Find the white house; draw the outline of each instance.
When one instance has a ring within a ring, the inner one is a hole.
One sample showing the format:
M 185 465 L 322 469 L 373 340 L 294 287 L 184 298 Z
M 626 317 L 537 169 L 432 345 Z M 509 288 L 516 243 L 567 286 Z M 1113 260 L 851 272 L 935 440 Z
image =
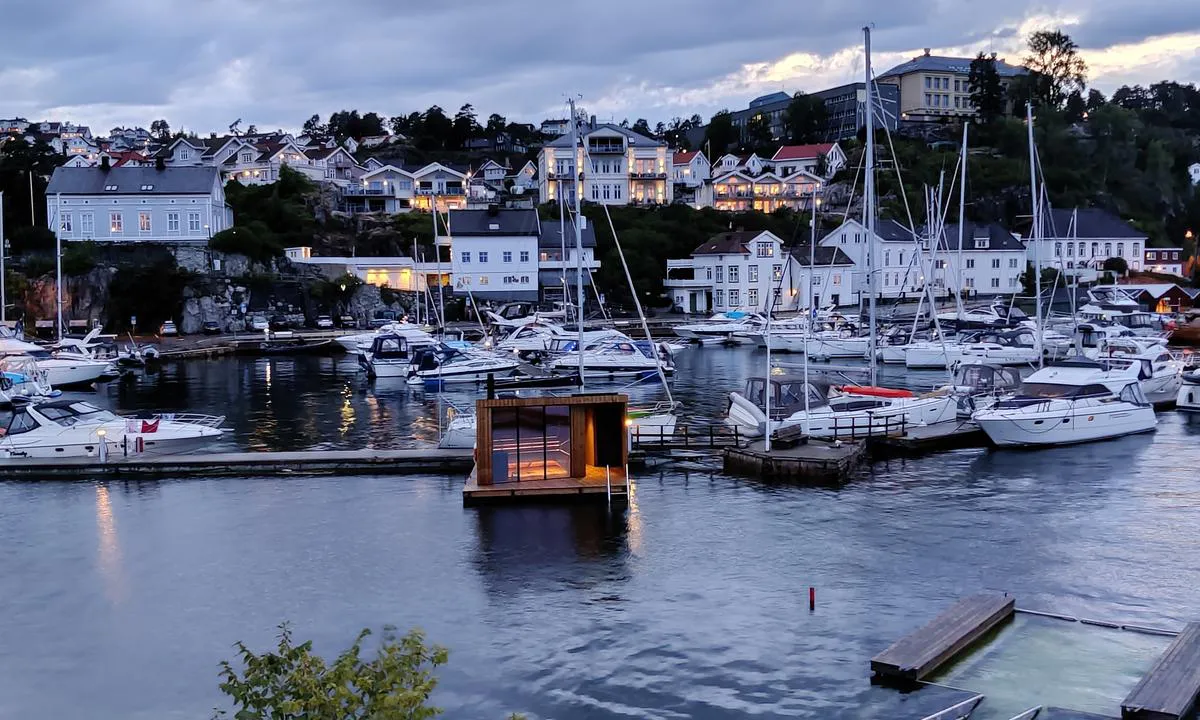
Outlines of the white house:
M 939 240 L 937 252 L 925 258 L 926 266 L 930 271 L 936 296 L 963 290 L 967 295 L 1016 294 L 1022 291 L 1021 275 L 1026 271 L 1026 249 L 1024 243 L 998 223 L 980 224 L 965 222 L 961 233 L 962 247 L 959 253 L 960 232 L 957 224 L 945 226 L 943 235 Z M 960 254 L 962 260 L 961 275 L 959 265 Z
M 1191 182 L 1194 185 L 1200 185 L 1200 162 L 1189 165 L 1188 171 Z
M 702 151 L 676 151 L 672 157 L 672 178 L 675 200 L 696 208 L 710 207 L 712 203 L 711 164 Z
M 846 165 L 847 159 L 845 154 L 837 143 L 824 143 L 820 144 L 792 145 L 781 146 L 772 157 L 770 163 L 779 175 L 788 176 L 801 171 L 827 179 L 831 177 Z
M 418 262 L 407 256 L 386 257 L 378 256 L 359 256 L 353 257 L 331 256 L 313 256 L 310 246 L 285 248 L 285 256 L 294 263 L 319 267 L 327 278 L 334 279 L 348 273 L 369 284 L 401 291 L 424 291 L 429 288 L 437 289 L 439 274 L 444 284 L 449 284 L 451 276 L 448 264 L 429 261 Z
M 347 210 L 351 212 L 385 212 L 393 214 L 419 209 L 429 211 L 435 202 L 440 212 L 467 207 L 469 174 L 466 170 L 435 162 L 422 166 L 409 166 L 384 164 L 363 173 L 357 182 L 344 187 L 342 191 Z
M 614 124 L 589 124 L 579 128 L 581 147 L 577 148 L 573 159 L 570 134 L 564 135 L 546 144 L 538 154 L 539 202 L 553 202 L 560 197 L 569 204 L 574 202 L 576 190 L 581 193 L 580 198 L 592 202 L 620 205 L 634 204 L 657 205 L 669 204 L 673 201 L 672 156 L 665 144 Z M 576 168 L 582 168 L 581 176 L 571 183 L 571 178 L 576 175 Z
M 454 210 L 449 213 L 449 238 L 453 284 L 456 292 L 470 292 L 476 299 L 506 301 L 539 299 L 539 242 L 541 227 L 536 210 L 490 208 L 486 210 Z
M 1183 276 L 1183 248 L 1145 248 L 1144 253 L 1144 264 L 1142 268 L 1146 271 Z
M 208 167 L 167 167 L 163 168 L 128 166 L 106 169 L 99 167 L 60 167 L 55 170 L 46 192 L 47 215 L 63 240 L 92 240 L 100 242 L 206 243 L 212 235 L 233 225 L 232 212 L 226 204 L 224 191 L 217 169 Z
M 1093 279 L 1103 272 L 1103 265 L 1107 259 L 1119 257 L 1125 260 L 1128 269 L 1132 271 L 1142 270 L 1145 259 L 1142 251 L 1146 247 L 1147 236 L 1111 212 L 1097 208 L 1055 209 L 1046 214 L 1041 243 L 1033 243 L 1027 233 L 1025 239 L 1029 261 L 1034 261 L 1035 246 L 1040 256 L 1040 262 L 1045 267 L 1055 266 L 1066 275 L 1077 275 L 1084 279 Z

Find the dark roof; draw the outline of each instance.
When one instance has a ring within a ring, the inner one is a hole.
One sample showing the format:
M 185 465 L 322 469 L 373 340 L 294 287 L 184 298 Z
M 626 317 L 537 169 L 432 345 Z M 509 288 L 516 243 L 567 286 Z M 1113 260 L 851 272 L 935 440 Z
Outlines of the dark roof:
M 985 238 L 989 240 L 987 250 L 1001 250 L 1024 251 L 1025 247 L 1022 241 L 1014 237 L 1011 233 L 998 223 L 982 224 L 965 222 L 962 238 L 964 243 L 963 250 L 976 250 L 975 240 Z M 957 251 L 959 247 L 959 233 L 957 224 L 944 226 L 943 236 L 939 242 L 939 249 Z
M 749 254 L 746 244 L 751 242 L 765 231 L 732 231 L 719 234 L 706 241 L 694 250 L 692 254 L 697 255 L 744 254 Z
M 55 170 L 47 189 L 47 194 L 81 195 L 126 194 L 150 193 L 155 194 L 210 194 L 217 181 L 217 169 L 213 167 L 167 167 L 161 170 L 151 167 L 122 166 L 105 170 L 100 167 L 60 167 Z M 106 186 L 116 185 L 117 190 L 105 190 Z M 142 190 L 142 186 L 152 186 L 151 190 Z
M 463 209 L 449 211 L 449 230 L 451 236 L 491 236 L 538 235 L 538 218 L 536 209 Z
M 815 267 L 835 265 L 854 265 L 854 261 L 838 247 L 825 247 L 818 244 L 814 251 L 809 244 L 802 244 L 794 247 L 789 251 L 793 258 L 802 266 L 808 266 L 811 258 Z
M 560 222 L 553 220 L 542 223 L 542 229 L 539 238 L 539 248 L 561 248 L 563 244 L 563 239 L 560 234 Z M 585 248 L 594 248 L 596 244 L 596 238 L 594 226 L 590 223 L 581 229 L 581 240 Z M 565 243 L 568 248 L 575 247 L 575 236 L 573 224 L 567 224 Z
M 1078 210 L 1068 209 L 1052 209 L 1048 214 L 1043 233 L 1044 238 L 1065 239 L 1128 239 L 1143 240 L 1147 238 L 1147 234 L 1136 229 L 1116 215 L 1102 208 L 1083 208 Z M 1073 227 L 1073 215 L 1077 219 Z
M 581 139 L 586 137 L 592 133 L 601 130 L 614 131 L 626 137 L 630 146 L 649 147 L 665 146 L 663 142 L 650 138 L 618 125 L 609 123 L 602 123 L 594 126 L 584 126 L 579 129 L 579 134 Z M 571 138 L 569 133 L 545 144 L 548 148 L 571 147 Z
M 909 61 L 896 66 L 878 76 L 878 80 L 903 75 L 915 72 L 937 72 L 967 74 L 970 70 L 970 64 L 974 58 L 960 58 L 925 54 L 914 58 Z M 1026 68 L 1009 64 L 997 58 L 996 67 L 999 76 L 1003 78 L 1027 74 Z

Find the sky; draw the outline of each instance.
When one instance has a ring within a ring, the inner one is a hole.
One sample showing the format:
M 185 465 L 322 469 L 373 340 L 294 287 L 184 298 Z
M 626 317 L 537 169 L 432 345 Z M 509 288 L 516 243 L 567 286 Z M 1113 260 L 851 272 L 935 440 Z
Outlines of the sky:
M 472 102 L 482 122 L 493 111 L 523 123 L 564 116 L 569 94 L 600 121 L 643 118 L 655 121 L 745 107 L 751 98 L 774 91 L 814 91 L 863 78 L 862 25 L 872 25 L 873 65 L 877 74 L 930 48 L 934 54 L 965 56 L 994 51 L 1011 61 L 1022 58 L 1025 37 L 1034 30 L 1060 28 L 1076 39 L 1088 64 L 1090 85 L 1108 94 L 1121 85 L 1171 80 L 1200 83 L 1200 2 L 1191 0 L 686 0 L 579 2 L 575 0 L 463 0 L 419 3 L 395 0 L 88 0 L 86 12 L 69 12 L 53 1 L 0 0 L 0 117 L 66 120 L 90 125 L 94 132 L 166 118 L 173 129 L 224 132 L 235 119 L 264 129 L 297 129 L 308 116 L 352 108 L 392 116 L 439 105 L 452 114 L 464 103 Z

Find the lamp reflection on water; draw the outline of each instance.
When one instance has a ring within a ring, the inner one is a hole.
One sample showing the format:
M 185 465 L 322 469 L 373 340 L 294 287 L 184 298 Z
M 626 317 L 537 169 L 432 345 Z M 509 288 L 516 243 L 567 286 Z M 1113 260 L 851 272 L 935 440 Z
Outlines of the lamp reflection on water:
M 115 603 L 123 601 L 127 595 L 121 553 L 110 500 L 108 488 L 103 485 L 96 485 L 96 515 L 99 538 L 98 557 L 100 572 L 104 579 L 107 595 L 110 601 Z

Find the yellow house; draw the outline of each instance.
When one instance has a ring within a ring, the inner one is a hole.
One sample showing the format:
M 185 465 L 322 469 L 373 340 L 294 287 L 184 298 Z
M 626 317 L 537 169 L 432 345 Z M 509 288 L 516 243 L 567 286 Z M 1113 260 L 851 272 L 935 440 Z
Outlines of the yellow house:
M 931 55 L 931 48 L 925 48 L 924 54 L 889 70 L 878 77 L 878 82 L 895 85 L 899 87 L 901 121 L 934 121 L 946 117 L 971 117 L 976 113 L 970 97 L 969 75 L 972 58 L 960 58 Z M 1024 67 L 1011 65 L 998 58 L 995 65 L 1005 90 L 1013 78 L 1028 73 Z

